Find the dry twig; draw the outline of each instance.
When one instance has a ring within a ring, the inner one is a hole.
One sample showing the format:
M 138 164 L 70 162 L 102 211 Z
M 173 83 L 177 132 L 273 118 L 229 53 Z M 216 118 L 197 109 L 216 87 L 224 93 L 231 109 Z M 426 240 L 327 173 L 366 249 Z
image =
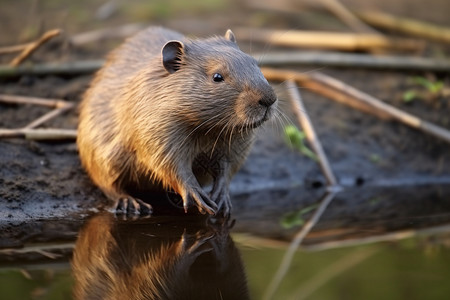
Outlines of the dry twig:
M 334 101 L 347 105 L 353 108 L 361 111 L 365 113 L 373 115 L 385 121 L 392 120 L 391 116 L 383 111 L 379 110 L 375 110 L 370 107 L 364 103 L 353 97 L 345 93 L 339 92 L 332 88 L 325 86 L 321 83 L 312 80 L 303 86 L 308 88 L 308 90 L 312 91 Z
M 356 14 L 364 21 L 376 27 L 401 32 L 406 34 L 425 38 L 441 42 L 450 43 L 450 28 L 436 25 L 411 19 L 395 16 L 380 12 L 363 12 Z
M 287 31 L 263 29 L 259 29 L 237 28 L 236 33 L 240 39 L 261 42 L 276 45 L 292 47 L 313 48 L 330 49 L 346 51 L 363 51 L 386 50 L 390 49 L 394 50 L 409 51 L 421 51 L 424 47 L 423 41 L 401 38 L 389 38 L 375 34 L 347 33 L 293 30 Z
M 25 126 L 24 129 L 30 129 L 35 128 L 63 113 L 75 106 L 71 103 L 68 103 L 68 104 L 62 107 L 56 108 L 53 110 L 45 114 L 44 115 Z
M 253 55 L 261 65 L 268 66 L 275 66 L 280 67 L 287 66 L 300 65 L 334 67 L 366 68 L 375 69 L 388 70 L 426 71 L 428 72 L 433 71 L 448 72 L 450 69 L 450 60 L 446 59 L 434 59 L 421 57 L 407 56 L 376 56 L 365 54 L 344 53 L 334 52 L 304 51 L 281 51 Z
M 395 107 L 385 103 L 378 99 L 370 95 L 356 89 L 334 78 L 328 76 L 324 74 L 317 73 L 313 75 L 313 79 L 318 82 L 333 88 L 339 91 L 341 91 L 365 104 L 373 110 L 381 111 L 392 117 L 392 118 L 405 124 L 413 128 L 418 129 L 426 133 L 441 139 L 449 143 L 450 143 L 450 132 L 446 129 L 421 119 L 418 117 L 403 111 Z
M 248 0 L 246 5 L 259 10 L 266 10 L 272 12 L 279 12 L 298 15 L 301 12 L 312 8 L 317 9 L 326 9 L 334 15 L 350 28 L 357 32 L 361 32 L 376 33 L 377 31 L 358 19 L 358 17 L 348 9 L 338 0 L 309 0 L 287 1 L 268 1 Z
M 328 97 L 331 96 L 333 91 L 338 94 L 343 94 L 349 97 L 335 98 L 346 101 L 347 99 L 354 98 L 353 102 L 342 102 L 345 104 L 355 107 L 355 103 L 358 102 L 358 108 L 362 108 L 366 112 L 377 112 L 377 115 L 381 114 L 388 118 L 394 119 L 411 127 L 417 129 L 450 143 L 450 131 L 421 119 L 420 118 L 387 104 L 376 98 L 352 87 L 338 80 L 320 73 L 302 73 L 294 71 L 280 70 L 268 68 L 262 68 L 263 75 L 269 80 L 279 81 L 294 80 L 303 87 L 310 89 L 319 94 L 322 94 Z M 328 90 L 326 95 L 323 90 Z M 331 99 L 336 100 L 333 96 Z
M 72 129 L 60 129 L 54 128 L 36 129 L 32 129 L 23 128 L 19 129 L 0 129 L 0 138 L 12 138 L 23 137 L 30 140 L 75 140 L 77 135 L 77 131 Z
M 36 127 L 61 114 L 74 107 L 74 104 L 63 100 L 55 99 L 46 99 L 42 98 L 0 94 L 0 102 L 3 102 L 17 104 L 28 104 L 39 105 L 54 108 L 53 110 L 47 113 L 20 129 L 0 129 L 0 138 L 24 137 L 28 139 L 39 140 L 47 140 L 76 139 L 76 130 L 54 129 L 33 129 Z
M 20 54 L 11 61 L 10 66 L 14 66 L 13 67 L 17 66 L 22 62 L 29 56 L 39 47 L 46 42 L 52 38 L 60 34 L 61 30 L 59 29 L 55 29 L 45 32 L 40 38 L 34 42 L 28 44 L 23 50 Z
M 57 99 L 52 99 L 33 97 L 24 96 L 12 95 L 0 94 L 0 102 L 10 103 L 15 104 L 29 104 L 45 106 L 54 108 L 58 108 L 65 107 L 71 104 L 71 103 L 63 100 Z
M 30 45 L 32 43 L 25 43 L 27 44 L 23 44 L 11 46 L 0 47 L 0 54 L 7 54 L 22 51 Z
M 131 24 L 127 24 L 122 26 L 112 28 L 108 28 L 77 34 L 73 36 L 69 39 L 70 43 L 76 46 L 79 46 L 88 43 L 93 42 L 97 42 L 102 41 L 106 39 L 117 38 L 122 38 L 130 36 L 145 28 L 148 25 L 136 23 Z
M 46 75 L 51 74 L 64 75 L 68 75 L 87 74 L 95 72 L 97 70 L 103 65 L 104 61 L 102 60 L 87 60 L 85 61 L 81 61 L 62 63 L 53 63 L 39 64 L 32 66 L 20 66 L 16 67 L 6 66 L 0 66 L 0 77 L 11 77 L 25 75 L 29 74 L 34 75 Z
M 308 115 L 300 94 L 298 89 L 294 81 L 288 80 L 286 83 L 287 91 L 289 92 L 290 96 L 291 103 L 294 109 L 294 114 L 295 114 L 305 133 L 306 137 L 314 150 L 319 160 L 319 164 L 326 178 L 329 187 L 333 187 L 337 185 L 337 181 L 327 158 L 324 151 L 320 141 L 315 131 L 311 121 Z
M 357 32 L 365 33 L 369 33 L 380 34 L 376 30 L 372 28 L 368 25 L 363 22 L 344 6 L 340 1 L 336 0 L 320 0 L 319 2 L 324 8 L 328 10 L 344 23 L 352 29 Z

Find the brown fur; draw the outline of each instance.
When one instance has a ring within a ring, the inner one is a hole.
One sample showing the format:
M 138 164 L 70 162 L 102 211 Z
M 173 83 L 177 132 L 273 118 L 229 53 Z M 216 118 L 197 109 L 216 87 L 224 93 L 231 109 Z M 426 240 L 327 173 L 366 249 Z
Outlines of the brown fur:
M 125 198 L 125 205 L 142 208 L 143 202 L 130 196 L 127 188 L 131 186 L 141 189 L 171 189 L 182 196 L 185 209 L 193 201 L 200 211 L 213 214 L 222 209 L 227 216 L 231 208 L 228 192 L 230 179 L 246 158 L 252 142 L 253 131 L 273 113 L 276 96 L 259 69 L 255 60 L 238 49 L 230 30 L 225 36 L 194 40 L 188 39 L 176 32 L 161 28 L 151 27 L 136 35 L 110 54 L 105 65 L 97 74 L 83 100 L 81 107 L 77 141 L 82 163 L 95 183 L 119 206 Z M 224 82 L 214 82 L 213 77 L 215 73 L 223 74 Z M 202 187 L 212 182 L 211 194 L 207 194 Z

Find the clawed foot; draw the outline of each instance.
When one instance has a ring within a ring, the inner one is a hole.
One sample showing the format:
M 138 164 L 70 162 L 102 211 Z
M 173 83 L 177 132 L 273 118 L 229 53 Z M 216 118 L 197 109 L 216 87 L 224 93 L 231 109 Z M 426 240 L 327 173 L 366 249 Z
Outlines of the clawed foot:
M 218 189 L 213 189 L 211 193 L 211 199 L 212 199 L 216 202 L 218 206 L 218 210 L 217 211 L 221 213 L 224 217 L 228 218 L 230 215 L 232 206 L 229 194 L 227 190 L 228 189 L 220 188 L 216 188 Z
M 117 200 L 115 204 L 115 212 L 116 214 L 135 215 L 139 215 L 143 216 L 152 214 L 152 210 L 153 210 L 151 205 L 139 199 L 128 196 L 124 197 L 122 197 Z
M 207 213 L 211 215 L 217 214 L 218 207 L 216 203 L 210 199 L 210 198 L 201 187 L 195 188 L 197 187 L 192 187 L 188 189 L 183 198 L 183 206 L 186 213 L 190 203 L 195 202 L 196 205 L 200 213 L 204 214 Z

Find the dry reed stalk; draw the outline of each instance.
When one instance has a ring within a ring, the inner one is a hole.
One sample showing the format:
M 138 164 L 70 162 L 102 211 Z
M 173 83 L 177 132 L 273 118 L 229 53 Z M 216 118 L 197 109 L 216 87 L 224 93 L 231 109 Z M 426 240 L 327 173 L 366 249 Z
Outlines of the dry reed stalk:
M 23 128 L 21 129 L 0 129 L 0 138 L 12 138 L 23 137 L 30 140 L 75 140 L 77 135 L 77 131 L 72 129 L 44 128 L 46 129 L 31 129 Z
M 450 131 L 444 128 L 438 126 L 388 104 L 368 94 L 358 90 L 336 79 L 321 73 L 302 73 L 294 71 L 273 69 L 274 68 L 261 68 L 264 75 L 268 80 L 285 82 L 287 80 L 293 80 L 303 87 L 311 90 L 319 94 L 322 94 L 334 100 L 333 93 L 346 95 L 346 97 L 335 97 L 343 103 L 370 113 L 375 112 L 377 116 L 382 115 L 388 118 L 395 120 L 433 136 L 450 143 Z M 346 101 L 351 98 L 355 101 Z M 358 105 L 355 104 L 357 100 Z
M 450 28 L 436 25 L 412 19 L 395 16 L 380 12 L 371 11 L 369 12 L 361 12 L 357 14 L 361 19 L 373 26 L 385 29 L 404 33 L 410 35 L 424 38 L 440 42 L 450 43 Z
M 350 28 L 356 32 L 380 34 L 373 28 L 363 22 L 352 12 L 343 5 L 340 1 L 336 0 L 319 0 L 318 2 L 326 9 L 336 16 L 339 19 Z
M 294 81 L 288 80 L 286 83 L 287 90 L 290 96 L 291 103 L 294 110 L 293 111 L 297 118 L 305 134 L 308 141 L 314 150 L 318 158 L 318 161 L 322 171 L 327 181 L 329 187 L 333 187 L 337 185 L 337 181 L 335 176 L 330 165 L 327 157 L 324 151 L 321 143 L 315 131 L 307 112 L 303 102 L 299 91 Z
M 35 97 L 23 96 L 14 95 L 0 94 L 0 102 L 10 103 L 15 104 L 29 104 L 38 105 L 55 108 L 66 107 L 67 105 L 71 105 L 71 103 L 63 100 L 57 99 L 51 99 Z
M 363 51 L 386 50 L 411 51 L 417 52 L 423 50 L 425 44 L 420 40 L 401 38 L 389 38 L 371 33 L 344 33 L 334 32 L 312 31 L 291 30 L 287 31 L 264 29 L 237 28 L 236 32 L 237 36 L 241 39 L 252 41 L 267 43 L 274 45 L 305 48 L 313 48 L 328 49 L 346 51 Z
M 62 30 L 58 29 L 54 29 L 44 33 L 39 39 L 35 41 L 28 44 L 27 45 L 18 56 L 17 56 L 11 61 L 10 66 L 15 67 L 22 63 L 25 59 L 31 55 L 34 51 L 46 42 L 52 38 L 60 34 Z

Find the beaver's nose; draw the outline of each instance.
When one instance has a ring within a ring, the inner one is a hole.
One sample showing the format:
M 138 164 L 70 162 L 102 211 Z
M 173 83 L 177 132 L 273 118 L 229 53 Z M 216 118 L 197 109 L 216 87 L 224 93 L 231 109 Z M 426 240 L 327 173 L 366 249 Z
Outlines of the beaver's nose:
M 257 102 L 261 105 L 265 107 L 269 107 L 274 103 L 277 101 L 276 97 L 270 96 L 264 96 Z

